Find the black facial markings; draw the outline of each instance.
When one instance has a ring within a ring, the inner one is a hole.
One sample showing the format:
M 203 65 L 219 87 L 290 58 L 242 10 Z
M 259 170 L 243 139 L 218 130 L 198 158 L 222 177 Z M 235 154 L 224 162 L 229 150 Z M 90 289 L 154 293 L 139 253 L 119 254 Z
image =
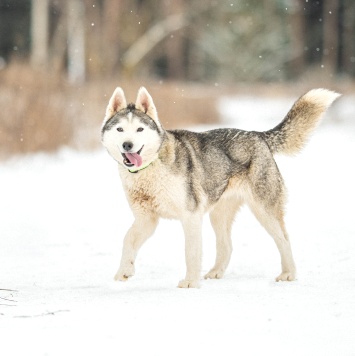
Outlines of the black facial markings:
M 127 108 L 121 110 L 109 119 L 106 122 L 101 131 L 102 135 L 105 131 L 109 131 L 111 129 L 121 121 L 121 120 L 126 118 L 127 114 L 131 112 L 132 114 L 140 120 L 142 124 L 148 127 L 152 130 L 156 130 L 161 137 L 164 133 L 164 132 L 156 123 L 152 118 L 143 112 L 139 110 L 136 109 L 135 104 L 131 103 L 129 104 L 128 104 Z
M 136 110 L 135 104 L 133 103 L 129 103 L 127 106 L 127 110 L 130 112 L 132 112 Z
M 119 123 L 121 118 L 116 115 L 107 120 L 106 122 L 102 129 L 102 135 L 104 131 L 108 131 L 112 129 L 112 127 L 113 127 Z

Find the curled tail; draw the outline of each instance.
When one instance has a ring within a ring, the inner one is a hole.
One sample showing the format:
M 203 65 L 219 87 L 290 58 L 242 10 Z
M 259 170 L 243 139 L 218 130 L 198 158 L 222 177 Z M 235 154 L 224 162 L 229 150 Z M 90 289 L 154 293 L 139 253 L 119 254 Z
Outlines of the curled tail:
M 317 126 L 323 114 L 336 98 L 338 98 L 340 94 L 324 89 L 313 89 L 298 99 L 294 104 L 282 122 L 272 129 L 262 133 L 264 138 L 269 146 L 272 153 L 276 153 L 293 154 L 299 152 L 304 146 L 311 133 Z

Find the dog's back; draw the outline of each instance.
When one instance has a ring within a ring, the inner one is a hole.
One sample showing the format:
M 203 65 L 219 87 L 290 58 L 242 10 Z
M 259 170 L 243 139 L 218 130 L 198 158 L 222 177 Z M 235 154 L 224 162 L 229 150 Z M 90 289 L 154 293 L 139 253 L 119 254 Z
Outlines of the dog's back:
M 189 183 L 189 188 L 198 206 L 198 192 L 203 191 L 207 196 L 210 204 L 217 202 L 229 185 L 231 179 L 239 182 L 252 191 L 253 195 L 265 200 L 269 200 L 268 205 L 278 201 L 277 196 L 283 196 L 282 179 L 272 155 L 276 153 L 292 154 L 301 150 L 312 132 L 319 122 L 322 115 L 339 94 L 323 89 L 315 89 L 307 93 L 296 101 L 282 122 L 271 130 L 265 132 L 247 131 L 235 129 L 217 129 L 200 133 L 182 130 L 169 131 L 174 140 L 175 154 L 174 169 L 177 174 L 183 174 Z

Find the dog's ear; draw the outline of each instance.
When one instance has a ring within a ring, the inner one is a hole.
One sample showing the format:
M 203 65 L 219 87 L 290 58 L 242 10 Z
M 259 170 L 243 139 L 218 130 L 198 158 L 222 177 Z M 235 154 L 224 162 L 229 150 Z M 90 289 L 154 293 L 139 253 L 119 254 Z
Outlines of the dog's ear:
M 123 90 L 119 87 L 117 87 L 114 92 L 109 101 L 109 103 L 106 109 L 105 120 L 109 119 L 110 118 L 116 113 L 122 109 L 126 108 L 127 104 L 125 96 Z
M 152 97 L 144 87 L 141 87 L 138 92 L 137 99 L 135 105 L 136 109 L 140 110 L 147 114 L 150 117 L 160 126 L 156 108 L 153 101 Z

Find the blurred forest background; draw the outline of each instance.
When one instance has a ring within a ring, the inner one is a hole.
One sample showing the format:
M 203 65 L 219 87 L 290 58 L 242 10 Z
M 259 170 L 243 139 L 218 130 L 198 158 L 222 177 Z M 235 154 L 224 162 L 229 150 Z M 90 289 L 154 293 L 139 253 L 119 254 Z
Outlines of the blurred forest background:
M 229 94 L 300 95 L 309 88 L 324 86 L 344 92 L 354 92 L 355 68 L 355 0 L 194 0 L 0 0 L 0 152 L 3 157 L 16 153 L 55 150 L 63 144 L 85 149 L 97 147 L 100 141 L 99 129 L 108 100 L 116 85 L 122 86 L 129 100 L 134 101 L 138 88 L 142 85 L 146 86 L 154 98 L 163 124 L 168 128 L 200 123 L 216 123 L 219 119 L 215 103 L 220 96 Z

